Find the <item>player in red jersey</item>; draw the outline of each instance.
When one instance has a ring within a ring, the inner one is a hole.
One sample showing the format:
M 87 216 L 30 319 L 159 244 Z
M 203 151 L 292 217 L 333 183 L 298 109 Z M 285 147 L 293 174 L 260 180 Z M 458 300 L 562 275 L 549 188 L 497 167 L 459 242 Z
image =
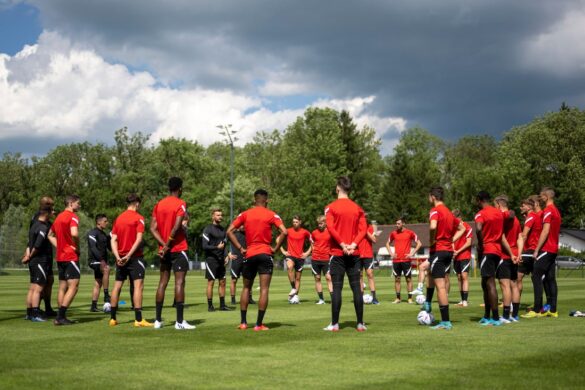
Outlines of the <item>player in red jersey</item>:
M 471 263 L 472 229 L 470 225 L 461 219 L 462 218 L 460 210 L 456 209 L 453 210 L 453 214 L 457 220 L 459 220 L 464 229 L 464 233 L 459 239 L 454 242 L 454 251 L 453 255 L 454 261 L 454 269 L 457 275 L 461 300 L 457 306 L 466 307 L 468 306 L 469 283 L 468 280 L 469 270 Z
M 392 258 L 393 272 L 395 279 L 395 285 L 396 299 L 393 303 L 401 303 L 401 275 L 404 275 L 407 284 L 408 300 L 409 304 L 413 303 L 412 298 L 412 273 L 411 258 L 416 255 L 422 244 L 417 235 L 411 230 L 406 228 L 404 219 L 401 217 L 396 220 L 396 229 L 390 233 L 385 247 Z M 391 244 L 394 244 L 394 251 L 391 250 Z M 412 248 L 412 244 L 415 244 L 415 248 Z
M 374 266 L 374 261 L 373 244 L 376 243 L 378 233 L 375 226 L 368 223 L 367 226 L 366 235 L 358 245 L 358 250 L 360 257 L 360 287 L 362 295 L 364 291 L 363 274 L 364 269 L 368 280 L 368 283 L 372 297 L 372 304 L 379 305 L 380 303 L 377 298 L 376 291 L 373 266 Z M 367 219 L 367 213 L 366 215 L 366 221 Z
M 291 290 L 288 296 L 289 302 L 293 304 L 292 298 L 299 293 L 301 278 L 305 260 L 310 254 L 312 250 L 312 244 L 310 239 L 311 235 L 306 229 L 302 228 L 302 221 L 299 215 L 294 215 L 292 221 L 292 227 L 287 229 L 287 249 L 281 246 L 280 250 L 285 257 L 288 273 L 289 281 L 291 286 Z M 309 245 L 306 251 L 303 250 L 307 241 Z
M 243 287 L 240 298 L 241 320 L 238 328 L 242 330 L 247 329 L 247 311 L 250 293 L 255 277 L 259 273 L 260 287 L 260 296 L 258 300 L 258 315 L 254 331 L 261 331 L 268 330 L 263 321 L 268 304 L 269 294 L 269 289 L 273 271 L 273 256 L 280 248 L 287 234 L 287 230 L 279 216 L 274 212 L 267 208 L 268 202 L 268 191 L 259 188 L 254 194 L 255 206 L 240 214 L 230 225 L 227 231 L 227 236 L 236 249 L 246 257 L 243 269 Z M 235 234 L 235 230 L 244 225 L 247 248 L 242 247 Z M 280 230 L 280 234 L 275 241 L 275 246 L 271 247 L 273 226 Z
M 535 260 L 532 280 L 534 287 L 534 305 L 532 310 L 522 317 L 530 318 L 543 316 L 558 317 L 557 306 L 557 296 L 558 292 L 555 271 L 556 258 L 558 253 L 561 222 L 562 222 L 561 215 L 554 202 L 555 194 L 553 188 L 545 187 L 540 191 L 540 201 L 546 205 L 543 211 L 543 217 L 542 221 L 543 225 L 539 239 L 533 254 Z M 550 309 L 541 314 L 542 305 L 543 283 L 548 284 L 549 301 Z
M 523 248 L 523 241 L 521 231 L 520 223 L 516 217 L 507 218 L 509 213 L 508 204 L 509 201 L 507 195 L 500 195 L 494 199 L 494 205 L 504 214 L 504 236 L 511 250 L 511 254 L 504 250 L 502 252 L 502 256 L 496 271 L 496 276 L 499 282 L 503 297 L 503 314 L 500 322 L 507 323 L 518 321 L 518 312 L 520 301 L 520 296 L 517 283 L 518 273 L 518 266 Z
M 174 291 L 177 319 L 176 317 L 175 329 L 182 330 L 196 329 L 194 325 L 190 325 L 184 318 L 185 280 L 189 265 L 187 252 L 188 248 L 185 231 L 182 224 L 187 212 L 185 201 L 181 200 L 183 181 L 177 177 L 171 177 L 168 183 L 169 195 L 157 203 L 153 210 L 150 231 L 159 244 L 159 254 L 161 258 L 160 271 L 160 278 L 156 294 L 156 318 L 154 326 L 156 330 L 163 326 L 162 317 L 162 311 L 166 288 L 169 282 L 171 269 L 174 273 L 175 281 Z
M 352 292 L 357 321 L 357 331 L 363 332 L 367 329 L 363 321 L 363 297 L 360 286 L 360 262 L 357 250 L 358 244 L 366 235 L 367 224 L 363 209 L 349 198 L 349 193 L 351 189 L 351 182 L 349 178 L 343 176 L 338 178 L 336 188 L 338 199 L 328 205 L 325 209 L 326 222 L 331 238 L 331 248 L 330 273 L 333 287 L 332 300 L 332 322 L 323 330 L 335 332 L 339 330 L 339 317 L 342 301 L 342 292 L 345 274 L 347 274 Z
M 109 322 L 110 327 L 118 325 L 117 316 L 118 303 L 120 292 L 125 280 L 128 279 L 134 286 L 132 297 L 135 314 L 134 327 L 151 327 L 154 325 L 142 318 L 143 289 L 145 273 L 145 265 L 142 248 L 145 225 L 144 217 L 138 213 L 140 206 L 141 200 L 139 196 L 135 194 L 131 194 L 126 198 L 127 210 L 118 216 L 115 221 L 111 233 L 111 244 L 112 252 L 116 259 L 116 278 L 111 297 L 111 318 Z
M 54 321 L 54 325 L 71 325 L 73 322 L 66 318 L 66 312 L 76 295 L 78 290 L 80 275 L 80 271 L 78 263 L 80 250 L 79 245 L 79 233 L 78 231 L 79 219 L 75 212 L 81 208 L 80 199 L 77 195 L 68 195 L 65 200 L 66 209 L 58 215 L 53 224 L 49 233 L 49 238 L 57 250 L 57 254 L 56 258 L 59 272 L 59 282 L 58 301 L 59 309 L 57 317 Z
M 535 211 L 535 204 L 533 199 L 530 197 L 522 201 L 520 208 L 525 217 L 522 235 L 524 243 L 524 248 L 521 256 L 521 260 L 518 267 L 518 279 L 517 283 L 521 299 L 523 288 L 523 280 L 525 275 L 529 275 L 532 273 L 534 264 L 533 253 L 542 229 L 542 222 Z
M 332 285 L 329 273 L 330 247 L 330 243 L 331 237 L 326 227 L 326 220 L 324 215 L 317 217 L 317 228 L 311 234 L 311 240 L 313 247 L 311 262 L 311 269 L 315 279 L 315 286 L 319 299 L 316 304 L 325 304 L 321 280 L 321 276 L 324 275 L 327 283 L 329 293 L 332 295 Z

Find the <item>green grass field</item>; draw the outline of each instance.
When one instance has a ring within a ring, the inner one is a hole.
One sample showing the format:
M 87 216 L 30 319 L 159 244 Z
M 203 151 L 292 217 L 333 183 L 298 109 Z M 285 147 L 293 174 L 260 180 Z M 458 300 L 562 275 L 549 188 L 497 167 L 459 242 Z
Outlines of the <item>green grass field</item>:
M 559 282 L 559 318 L 525 319 L 518 323 L 495 328 L 480 327 L 477 322 L 482 314 L 479 281 L 473 279 L 469 308 L 451 307 L 452 331 L 433 331 L 416 323 L 417 305 L 391 304 L 393 285 L 386 272 L 377 275 L 378 292 L 382 305 L 365 307 L 365 320 L 369 328 L 365 334 L 354 331 L 355 319 L 349 286 L 345 286 L 341 320 L 342 330 L 334 335 L 321 330 L 330 322 L 330 305 L 316 306 L 312 275 L 305 273 L 301 293 L 302 305 L 288 305 L 286 298 L 289 288 L 285 274 L 277 273 L 273 280 L 270 303 L 265 322 L 272 329 L 268 332 L 238 331 L 239 311 L 208 313 L 204 293 L 205 280 L 197 271 L 188 277 L 186 319 L 198 326 L 195 331 L 177 331 L 171 326 L 175 310 L 169 307 L 163 312 L 167 327 L 160 330 L 132 328 L 133 315 L 128 306 L 120 310 L 118 327 L 110 328 L 105 314 L 88 312 L 93 276 L 83 274 L 80 290 L 68 316 L 79 323 L 68 327 L 56 327 L 49 323 L 33 323 L 23 320 L 25 295 L 28 285 L 27 273 L 15 271 L 0 276 L 0 388 L 219 388 L 432 388 L 458 387 L 475 388 L 581 388 L 585 386 L 582 369 L 585 365 L 585 318 L 568 317 L 570 309 L 585 309 L 585 279 L 560 277 Z M 144 306 L 146 319 L 154 318 L 154 291 L 159 275 L 149 272 L 146 281 Z M 248 314 L 250 323 L 256 318 L 256 306 L 251 306 Z M 527 290 L 523 302 L 529 303 L 532 291 Z M 456 287 L 451 302 L 458 302 Z M 129 301 L 126 288 L 122 298 Z

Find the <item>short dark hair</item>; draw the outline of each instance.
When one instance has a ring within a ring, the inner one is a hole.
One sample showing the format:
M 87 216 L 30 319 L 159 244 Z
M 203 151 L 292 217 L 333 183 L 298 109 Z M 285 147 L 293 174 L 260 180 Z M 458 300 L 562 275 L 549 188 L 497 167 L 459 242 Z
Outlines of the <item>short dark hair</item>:
M 48 196 L 44 196 L 40 199 L 39 206 L 41 208 L 47 206 L 54 206 L 54 202 L 52 198 Z
M 295 219 L 301 221 L 302 221 L 301 217 L 298 215 L 293 215 L 292 219 L 295 220 Z
M 351 180 L 349 177 L 345 176 L 341 176 L 337 178 L 337 182 L 336 185 L 341 188 L 344 192 L 348 193 L 351 191 L 352 185 Z
M 461 211 L 458 209 L 454 209 L 453 208 L 452 213 L 456 218 L 460 218 L 461 216 Z
M 431 188 L 429 194 L 439 201 L 443 201 L 444 197 L 444 191 L 443 187 L 439 186 L 436 186 Z
M 126 201 L 128 205 L 135 203 L 141 203 L 141 199 L 136 193 L 132 193 L 127 196 Z
M 488 202 L 492 199 L 491 198 L 490 194 L 486 191 L 481 191 L 476 195 L 476 199 L 481 202 Z
M 506 195 L 502 194 L 503 195 L 499 195 L 493 200 L 499 204 L 504 206 L 507 207 L 509 203 L 509 199 Z
M 67 206 L 71 203 L 73 203 L 80 200 L 80 198 L 78 195 L 72 194 L 71 195 L 67 195 L 65 198 L 65 206 Z
M 216 208 L 218 207 L 214 208 L 211 211 L 211 215 L 212 215 L 217 212 L 221 212 L 223 213 L 222 209 L 220 208 Z
M 400 216 L 395 219 L 396 222 L 400 221 L 404 223 L 406 222 L 404 217 L 402 216 Z
M 95 222 L 97 223 L 103 219 L 107 219 L 107 216 L 104 214 L 97 214 L 95 218 Z
M 525 198 L 527 199 L 522 200 L 522 204 L 525 204 L 531 206 L 529 207 L 534 207 L 535 204 L 533 199 L 529 198 Z
M 260 197 L 267 198 L 268 198 L 268 192 L 266 190 L 262 189 L 257 189 L 254 193 L 254 197 L 255 199 Z
M 169 191 L 171 192 L 175 192 L 181 189 L 183 185 L 183 182 L 181 178 L 177 177 L 171 177 L 168 182 Z
M 48 205 L 44 205 L 40 207 L 39 210 L 38 214 L 41 215 L 50 215 L 53 211 L 53 207 Z

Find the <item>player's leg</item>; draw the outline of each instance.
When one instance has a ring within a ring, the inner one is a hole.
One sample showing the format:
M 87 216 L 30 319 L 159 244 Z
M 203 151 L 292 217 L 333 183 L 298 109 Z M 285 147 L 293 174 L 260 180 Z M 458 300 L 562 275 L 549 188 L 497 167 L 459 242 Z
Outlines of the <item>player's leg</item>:
M 135 315 L 134 327 L 151 327 L 154 325 L 142 318 L 144 280 L 146 270 L 146 266 L 142 258 L 131 258 L 128 266 L 128 270 L 130 277 L 130 282 L 133 287 L 133 291 L 132 298 Z
M 414 295 L 418 295 L 423 294 L 424 283 L 427 270 L 428 270 L 430 264 L 428 260 L 424 261 L 418 265 L 418 284 L 416 289 L 409 292 Z
M 187 327 L 182 327 L 188 322 L 184 320 L 184 318 L 185 284 L 185 280 L 187 271 L 177 271 L 175 266 L 174 269 L 175 283 L 174 287 L 176 307 L 176 320 L 175 329 L 187 329 Z M 174 265 L 176 266 L 176 261 Z
M 119 299 L 121 291 L 126 275 L 124 270 L 121 270 L 122 267 L 117 267 L 116 272 L 116 278 L 110 299 L 111 308 L 110 315 L 111 318 L 109 322 L 109 326 L 115 326 L 118 324 L 117 319 L 117 314 Z
M 518 287 L 518 264 L 511 264 L 511 278 L 510 282 L 511 288 L 512 303 L 511 310 L 512 310 L 511 315 L 511 321 L 518 321 L 518 314 L 520 303 L 520 293 Z
M 317 293 L 318 297 L 317 305 L 318 304 L 323 304 L 325 303 L 323 295 L 323 289 L 321 279 L 321 267 L 317 264 L 314 261 L 311 265 L 311 270 L 313 274 L 315 282 L 315 289 Z
M 374 272 L 373 268 L 367 268 L 365 272 L 368 280 L 368 283 L 372 297 L 372 304 L 376 305 L 380 304 L 377 298 L 376 291 Z M 373 261 L 372 264 L 373 266 Z
M 243 283 L 241 295 L 240 300 L 240 306 L 241 316 L 240 329 L 245 329 L 247 326 L 247 317 L 248 301 L 253 284 L 254 279 L 247 279 L 244 273 L 243 278 Z
M 160 266 L 159 282 L 157 288 L 155 301 L 156 307 L 155 328 L 159 328 L 162 327 L 162 311 L 164 302 L 165 294 L 166 289 L 170 278 L 171 264 L 168 260 L 168 255 L 162 259 Z
M 41 316 L 40 309 L 40 303 L 42 292 L 44 287 L 44 283 L 41 284 L 37 283 L 33 283 L 31 286 L 32 290 L 31 299 L 32 316 L 31 320 L 34 322 L 43 322 L 46 320 Z
M 503 299 L 503 313 L 502 318 L 505 322 L 510 320 L 510 312 L 512 299 L 511 282 L 508 278 L 504 279 L 500 278 L 499 280 L 500 288 L 502 293 Z
M 546 265 L 543 260 L 547 253 L 539 253 L 538 257 L 534 261 L 533 273 L 531 277 L 533 285 L 534 293 L 534 302 L 532 311 L 536 313 L 540 313 L 543 305 L 543 292 L 544 288 L 543 283 L 543 277 L 548 269 Z M 529 312 L 527 316 L 531 313 Z
M 214 312 L 215 310 L 214 306 L 213 305 L 213 289 L 215 281 L 213 278 L 207 280 L 207 284 L 206 293 L 208 305 L 208 311 L 210 312 Z
M 47 282 L 43 288 L 42 297 L 45 307 L 45 315 L 49 317 L 56 316 L 57 312 L 53 310 L 51 303 L 53 284 L 54 286 L 53 262 L 53 260 L 50 260 L 47 265 L 47 279 L 46 277 Z
M 413 287 L 412 276 L 412 269 L 410 261 L 408 264 L 408 270 L 406 274 L 405 273 L 405 278 L 407 286 L 408 299 L 407 303 L 411 304 L 413 303 L 412 298 L 412 294 L 411 292 Z
M 231 309 L 227 306 L 225 301 L 226 287 L 226 280 L 225 269 L 224 267 L 223 274 L 220 279 L 219 282 L 218 291 L 220 302 L 220 310 L 223 311 L 231 311 Z
M 102 286 L 102 280 L 100 279 L 94 279 L 94 283 L 92 293 L 92 299 L 90 311 L 93 312 L 99 312 L 98 308 L 97 307 L 97 303 L 99 298 L 99 294 Z
M 394 278 L 394 283 L 396 298 L 392 303 L 397 304 L 401 302 L 401 263 L 399 262 L 393 262 L 393 271 L 392 271 Z
M 431 277 L 434 270 L 437 278 L 444 278 L 444 268 L 441 273 L 438 269 L 442 267 L 439 261 L 439 257 L 437 254 L 433 254 L 432 259 L 427 260 L 428 266 L 424 266 L 425 270 L 430 270 L 430 274 L 427 280 L 426 297 L 425 302 L 423 305 L 423 310 L 431 313 L 431 307 L 436 285 L 435 284 L 435 278 Z M 437 266 L 437 270 L 435 272 L 435 266 Z M 424 268 L 420 267 L 419 269 Z
M 213 292 L 215 281 L 218 277 L 216 276 L 218 269 L 218 263 L 215 259 L 211 258 L 207 258 L 205 262 L 206 268 L 205 277 L 207 280 L 207 286 L 206 293 L 208 305 L 208 311 L 212 312 L 216 311 L 213 305 Z
M 343 261 L 343 257 L 339 257 L 335 256 L 330 261 L 330 276 L 332 283 L 332 319 L 330 325 L 323 330 L 338 331 L 339 329 L 339 316 L 342 303 L 342 295 L 345 273 L 345 265 Z M 358 274 L 358 284 L 359 282 L 359 272 Z
M 365 331 L 366 329 L 363 319 L 363 309 L 364 311 L 363 295 L 360 290 L 360 278 L 359 280 L 361 264 L 357 257 L 348 257 L 345 259 L 346 265 L 346 272 L 348 276 L 349 283 L 352 290 L 353 296 L 354 307 L 356 315 L 357 329 L 359 331 Z
M 231 304 L 234 305 L 236 304 L 236 298 L 235 300 L 236 292 L 236 286 L 238 278 L 233 276 L 233 270 L 229 273 L 232 273 L 230 287 Z
M 263 322 L 264 316 L 266 312 L 269 300 L 269 289 L 271 281 L 272 275 L 267 273 L 263 274 L 265 273 L 259 274 L 260 293 L 258 303 L 258 312 L 255 330 L 264 326 Z
M 301 279 L 305 260 L 303 259 L 295 259 L 294 264 L 295 270 L 294 274 L 295 286 L 296 294 L 298 294 L 300 290 Z
M 558 288 L 556 278 L 556 254 L 548 254 L 546 259 L 547 263 L 547 270 L 545 274 L 545 279 L 544 283 L 548 286 L 548 292 L 550 295 L 550 299 L 547 301 L 550 307 L 546 314 L 549 316 L 556 317 L 558 316 L 557 311 L 557 306 Z
M 110 302 L 109 287 L 109 280 L 110 266 L 104 261 L 103 260 L 100 264 L 100 269 L 103 276 L 102 275 L 101 284 L 103 289 L 104 295 L 104 303 L 106 303 Z
M 289 293 L 289 300 L 296 294 L 295 283 L 295 272 L 294 263 L 293 259 L 289 258 L 286 258 L 285 261 L 286 261 L 287 269 L 287 273 L 290 285 L 291 285 L 291 290 Z
M 447 281 L 445 277 L 449 272 L 451 263 L 452 254 L 448 252 L 438 252 L 435 256 L 431 265 L 431 274 L 429 279 L 432 279 L 437 290 L 437 298 L 442 321 L 432 329 L 451 329 L 452 326 L 450 320 Z
M 27 290 L 26 301 L 26 313 L 25 320 L 31 320 L 32 318 L 32 303 L 33 289 L 33 285 L 32 281 L 29 285 L 29 289 Z

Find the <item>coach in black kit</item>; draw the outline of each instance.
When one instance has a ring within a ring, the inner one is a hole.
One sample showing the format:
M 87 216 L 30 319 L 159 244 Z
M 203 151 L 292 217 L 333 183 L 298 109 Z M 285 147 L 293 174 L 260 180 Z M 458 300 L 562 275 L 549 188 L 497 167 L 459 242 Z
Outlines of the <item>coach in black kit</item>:
M 95 281 L 92 296 L 92 302 L 90 311 L 94 312 L 98 312 L 97 303 L 100 290 L 103 286 L 104 294 L 104 303 L 110 303 L 109 288 L 109 274 L 110 270 L 108 262 L 108 250 L 111 250 L 110 243 L 110 236 L 104 231 L 108 224 L 108 218 L 103 214 L 98 214 L 95 219 L 96 223 L 96 227 L 89 231 L 87 235 L 88 251 L 88 258 L 89 266 L 94 272 Z
M 218 291 L 220 299 L 220 310 L 225 311 L 231 310 L 225 303 L 226 279 L 226 265 L 228 259 L 226 255 L 226 234 L 225 230 L 221 225 L 223 218 L 222 212 L 219 208 L 212 211 L 212 223 L 205 228 L 202 235 L 202 246 L 204 250 L 206 259 L 206 277 L 208 281 L 207 288 L 208 311 L 215 311 L 213 304 L 213 289 L 215 280 L 219 280 L 219 284 Z

